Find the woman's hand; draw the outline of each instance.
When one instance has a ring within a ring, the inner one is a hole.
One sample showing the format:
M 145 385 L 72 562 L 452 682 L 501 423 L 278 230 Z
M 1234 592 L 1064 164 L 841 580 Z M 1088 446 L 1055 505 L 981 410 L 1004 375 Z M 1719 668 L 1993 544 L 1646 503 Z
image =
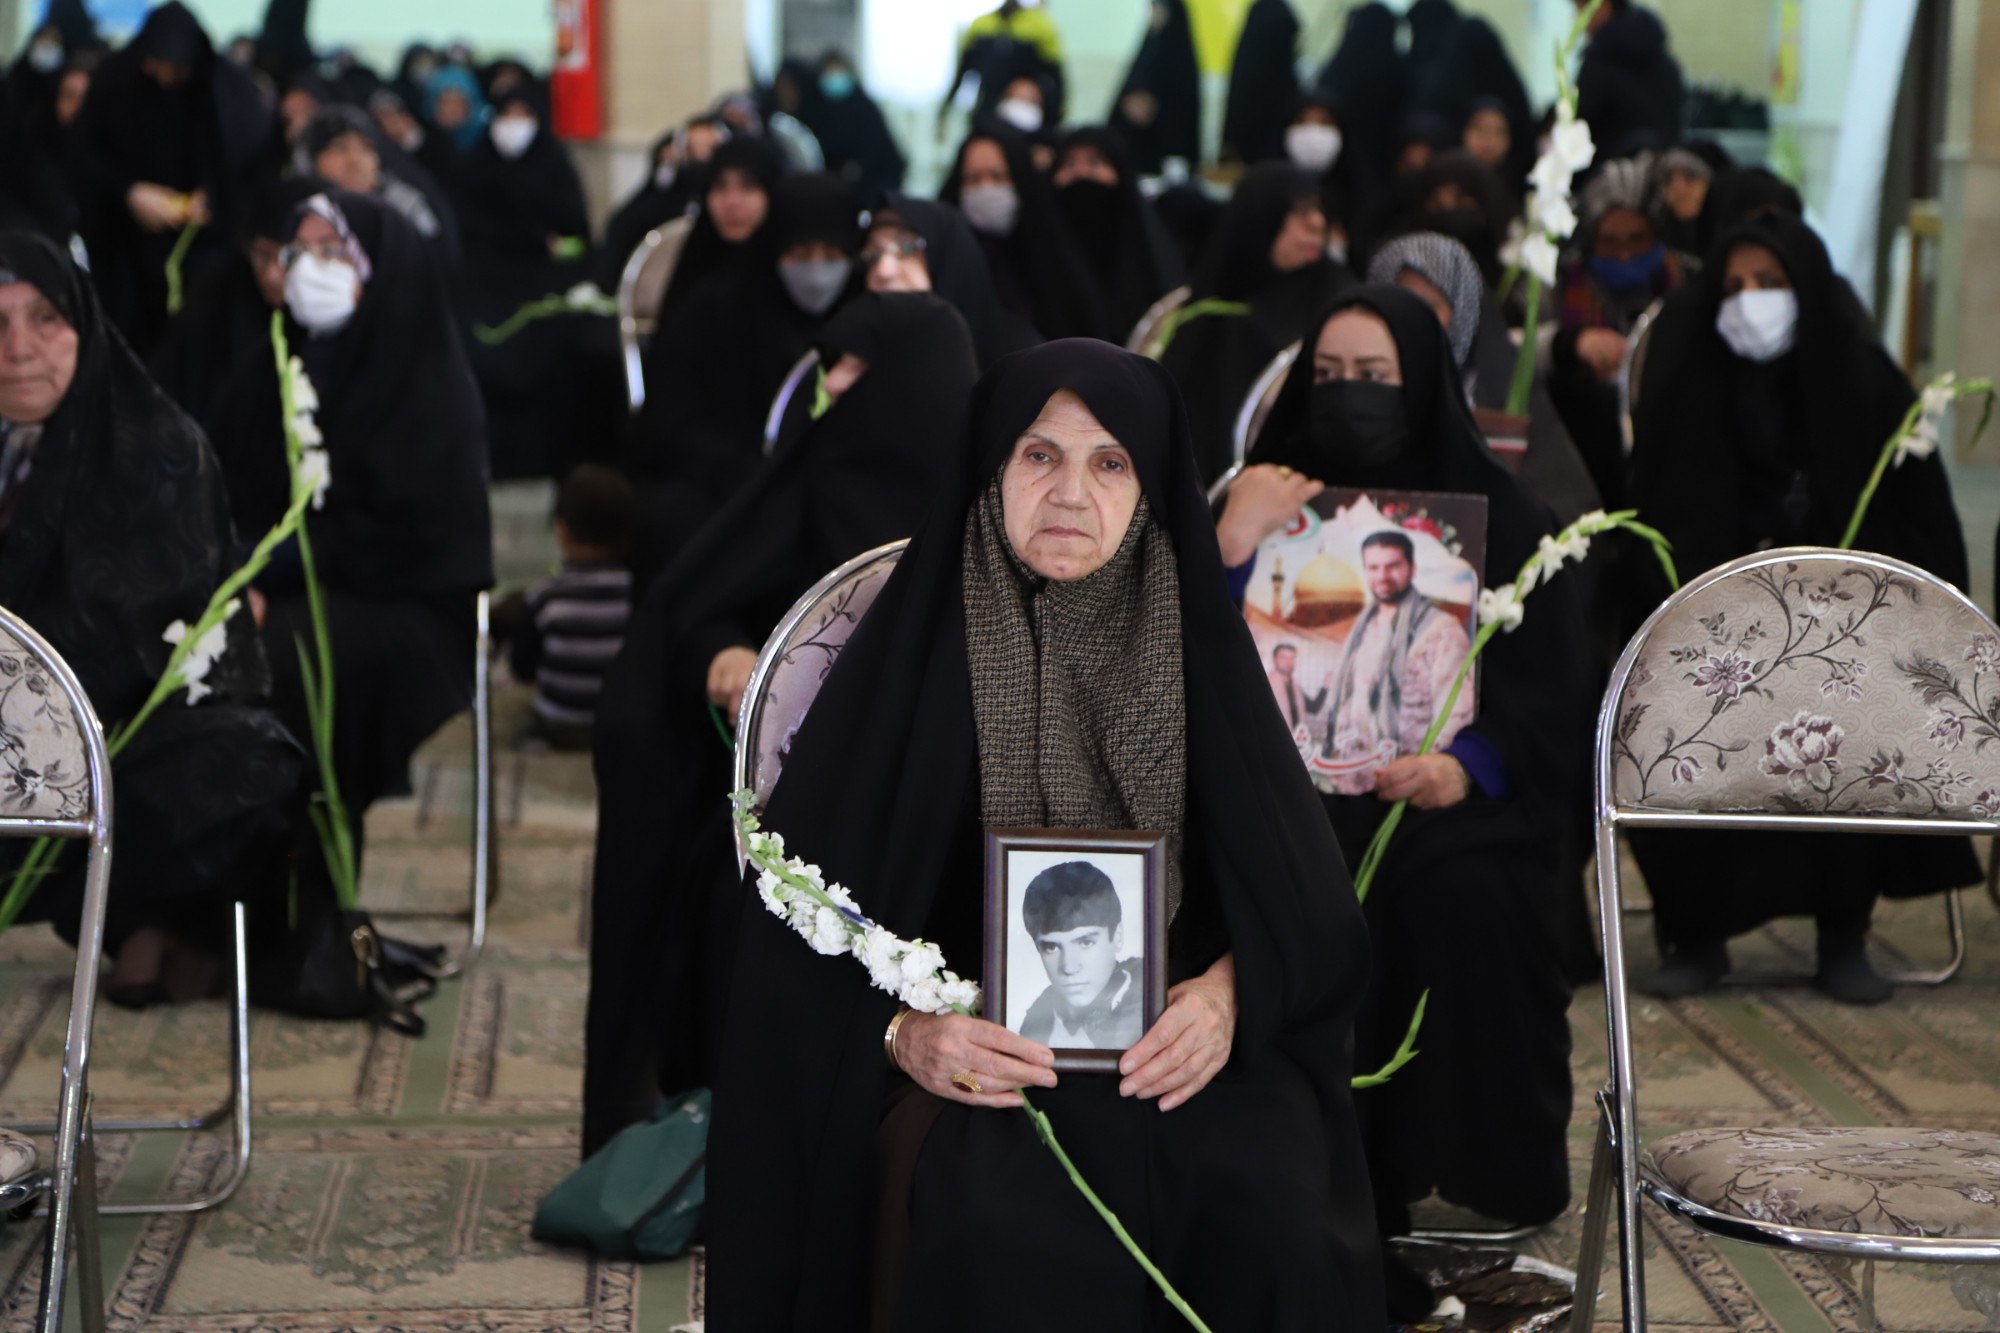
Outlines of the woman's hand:
M 732 726 L 737 722 L 742 698 L 757 660 L 757 654 L 751 649 L 739 646 L 725 649 L 718 653 L 712 661 L 707 674 L 706 689 L 709 701 L 725 711 Z
M 187 195 L 153 183 L 139 182 L 131 186 L 127 195 L 127 205 L 134 219 L 143 230 L 156 233 L 185 226 L 190 217 L 190 201 Z
M 1246 468 L 1231 482 L 1217 527 L 1217 536 L 1225 566 L 1233 569 L 1249 562 L 1265 539 L 1289 525 L 1301 508 L 1325 489 L 1324 484 L 1286 467 L 1260 463 Z
M 910 1013 L 902 1020 L 893 1045 L 897 1063 L 914 1081 L 933 1095 L 974 1107 L 999 1109 L 1020 1107 L 1018 1088 L 1057 1086 L 1053 1051 L 986 1020 L 955 1014 Z M 981 1090 L 975 1094 L 952 1082 L 954 1075 L 968 1075 Z
M 1226 955 L 1200 977 L 1184 982 L 1169 991 L 1169 1005 L 1150 1031 L 1120 1059 L 1119 1071 L 1123 1078 L 1119 1089 L 1121 1096 L 1159 1099 L 1161 1111 L 1170 1111 L 1188 1101 L 1211 1081 L 1226 1063 L 1232 1050 L 1237 1014 L 1233 955 Z
M 1576 349 L 1578 357 L 1589 366 L 1601 381 L 1608 382 L 1615 380 L 1623 364 L 1626 352 L 1627 340 L 1625 336 L 1607 328 L 1592 328 L 1580 331 L 1577 336 Z
M 1455 805 L 1470 796 L 1472 782 L 1469 774 L 1454 756 L 1433 753 L 1400 757 L 1385 764 L 1377 771 L 1375 792 L 1382 800 L 1391 802 L 1407 799 L 1419 809 L 1432 810 Z

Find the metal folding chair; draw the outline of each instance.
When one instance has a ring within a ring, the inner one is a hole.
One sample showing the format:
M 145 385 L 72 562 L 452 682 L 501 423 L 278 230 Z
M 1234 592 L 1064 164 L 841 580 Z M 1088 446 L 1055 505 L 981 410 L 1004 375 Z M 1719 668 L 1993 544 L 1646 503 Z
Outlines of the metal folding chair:
M 1163 352 L 1159 339 L 1168 317 L 1192 298 L 1191 286 L 1184 285 L 1171 290 L 1149 307 L 1128 335 L 1126 349 L 1155 359 Z
M 765 420 L 762 439 L 762 455 L 767 458 L 774 455 L 780 443 L 785 422 L 797 395 L 809 377 L 813 377 L 821 363 L 820 352 L 815 348 L 808 350 L 794 363 L 774 395 Z
M 1246 464 L 1247 455 L 1259 436 L 1287 376 L 1302 349 L 1302 342 L 1294 342 L 1279 353 L 1260 373 L 1245 396 L 1232 428 L 1233 461 L 1230 467 L 1211 484 L 1208 495 L 1211 504 L 1219 503 Z
M 643 407 L 646 395 L 642 363 L 644 347 L 653 334 L 658 312 L 669 280 L 692 224 L 686 217 L 671 220 L 648 232 L 623 267 L 616 295 L 621 352 L 628 394 L 628 410 L 635 415 Z
M 889 577 L 907 542 L 896 541 L 855 556 L 824 577 L 794 603 L 764 644 L 745 689 L 739 716 L 731 790 L 751 789 L 760 807 L 776 784 L 790 741 L 851 635 Z
M 467 923 L 467 940 L 436 974 L 440 979 L 463 974 L 479 960 L 487 938 L 490 907 L 498 892 L 498 827 L 491 675 L 492 643 L 490 592 L 482 591 L 475 598 L 475 635 L 472 712 L 473 786 L 468 907 L 447 913 L 405 908 L 370 911 L 377 920 L 451 920 Z
M 1983 738 L 2000 739 L 1983 701 L 2000 694 L 2000 630 L 1957 590 L 1916 567 L 1886 557 L 1820 548 L 1791 548 L 1744 557 L 1694 579 L 1665 602 L 1631 640 L 1614 670 L 1601 712 L 1596 743 L 1596 853 L 1610 1060 L 1590 1178 L 1573 1329 L 1591 1328 L 1611 1215 L 1618 1217 L 1624 1329 L 1636 1333 L 1646 1325 L 1640 1203 L 1643 1196 L 1707 1233 L 1770 1247 L 1864 1260 L 1860 1294 L 1868 1327 L 1874 1327 L 1872 1262 L 2000 1263 L 2000 1190 L 1956 1190 L 1969 1180 L 1967 1154 L 2000 1161 L 2000 1136 L 1918 1129 L 1701 1129 L 1641 1145 L 1621 912 L 1618 835 L 1622 828 L 1783 830 L 1804 833 L 1955 835 L 2000 833 L 2000 744 L 1981 752 Z
M 5 718 L 10 743 L 0 755 L 15 791 L 0 822 L 0 837 L 87 840 L 84 893 L 54 1135 L 54 1168 L 43 1170 L 34 1144 L 16 1134 L 5 1134 L 6 1179 L 0 1182 L 0 1211 L 9 1214 L 46 1198 L 48 1226 L 36 1326 L 43 1333 L 61 1329 L 68 1273 L 74 1247 L 83 1326 L 92 1333 L 103 1330 L 105 1313 L 88 1074 L 112 851 L 112 791 L 109 759 L 102 728 L 73 671 L 46 641 L 6 610 L 0 608 L 0 663 L 9 681 L 0 691 L 0 716 Z

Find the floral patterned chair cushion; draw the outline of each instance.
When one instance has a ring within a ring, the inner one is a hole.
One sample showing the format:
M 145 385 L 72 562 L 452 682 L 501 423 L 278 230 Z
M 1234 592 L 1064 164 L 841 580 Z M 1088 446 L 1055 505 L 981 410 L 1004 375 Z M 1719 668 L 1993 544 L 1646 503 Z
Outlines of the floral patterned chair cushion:
M 1614 801 L 1623 808 L 1817 815 L 1879 814 L 1923 818 L 1987 819 L 2000 807 L 2000 631 L 1950 587 L 1913 568 L 1904 573 L 1858 562 L 1841 551 L 1804 549 L 1780 553 L 1695 591 L 1654 625 L 1618 701 L 1613 749 Z
M 1723 1213 L 1762 1222 L 1839 1232 L 2000 1240 L 2000 1135 L 1947 1130 L 1895 1128 L 1722 1128 L 1683 1132 L 1653 1143 L 1641 1157 L 1641 1172 L 1695 1203 Z
M 793 737 L 844 646 L 891 573 L 902 548 L 902 543 L 858 560 L 836 584 L 819 592 L 807 612 L 781 641 L 775 638 L 763 648 L 763 657 L 771 662 L 758 709 L 752 716 L 749 740 L 751 758 L 750 783 L 760 805 L 767 799 L 780 774 Z
M 0 628 L 0 818 L 84 818 L 90 811 L 88 760 L 84 732 L 61 687 L 15 637 Z
M 0 1184 L 12 1183 L 26 1175 L 36 1167 L 38 1160 L 37 1148 L 32 1139 L 8 1129 L 0 1128 Z

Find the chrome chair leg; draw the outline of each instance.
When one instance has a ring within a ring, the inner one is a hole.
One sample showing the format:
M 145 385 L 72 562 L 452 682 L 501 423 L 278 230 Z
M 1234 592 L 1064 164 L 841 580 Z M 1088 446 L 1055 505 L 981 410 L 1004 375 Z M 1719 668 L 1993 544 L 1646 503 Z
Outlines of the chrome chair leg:
M 1590 1333 L 1594 1323 L 1596 1305 L 1600 1291 L 1605 1248 L 1612 1211 L 1617 1164 L 1609 1118 L 1600 1105 L 1600 1117 L 1585 1198 L 1583 1217 L 1584 1225 L 1576 1271 L 1576 1284 L 1570 1327 L 1573 1333 Z
M 96 1135 L 87 1113 L 79 1143 L 74 1221 L 77 1256 L 79 1314 L 84 1333 L 104 1333 L 106 1318 L 106 1308 L 97 1185 Z
M 1967 947 L 1962 890 L 1952 889 L 1943 894 L 1950 957 L 1943 966 L 1935 969 L 1885 970 L 1881 975 L 1894 985 L 1938 987 L 1954 979 L 1962 969 L 1967 957 Z M 1806 973 L 1749 972 L 1729 974 L 1722 983 L 1732 987 L 1761 987 L 1796 986 L 1811 983 L 1812 977 Z M 1988 888 L 1993 889 L 1993 881 L 1989 872 Z
M 1875 1281 L 1875 1264 L 1873 1258 L 1863 1259 L 1860 1287 L 1860 1324 L 1865 1333 L 1881 1333 L 1881 1326 L 1876 1308 Z

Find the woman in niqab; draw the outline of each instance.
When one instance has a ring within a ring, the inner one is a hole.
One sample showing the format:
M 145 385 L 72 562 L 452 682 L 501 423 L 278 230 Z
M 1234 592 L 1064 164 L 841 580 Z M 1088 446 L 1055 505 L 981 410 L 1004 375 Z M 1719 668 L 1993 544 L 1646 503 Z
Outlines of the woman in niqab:
M 1121 135 L 1104 127 L 1085 127 L 1070 132 L 1061 142 L 1051 178 L 1069 237 L 1088 263 L 1107 322 L 1098 336 L 1122 344 L 1148 308 L 1182 282 L 1184 267 L 1172 240 L 1153 207 L 1139 189 L 1138 172 Z
M 1353 891 L 1226 588 L 1177 395 L 1158 365 L 1096 340 L 1063 340 L 1003 359 L 976 390 L 958 472 L 834 666 L 793 742 L 764 819 L 899 936 L 936 942 L 953 968 L 976 973 L 981 952 L 982 825 L 1147 829 L 1169 835 L 1169 1007 L 1122 1077 L 1052 1072 L 1048 1050 L 974 1018 L 913 1014 L 901 1020 L 893 1068 L 884 1063 L 886 1026 L 898 1009 L 851 960 L 820 958 L 765 912 L 744 909 L 725 1010 L 709 1162 L 710 1307 L 719 1326 L 826 1331 L 936 1328 L 939 1310 L 972 1333 L 1046 1325 L 1057 1292 L 1065 1328 L 1165 1329 L 1175 1317 L 1012 1106 L 1026 1084 L 1089 1182 L 1195 1308 L 1220 1328 L 1375 1330 L 1384 1322 L 1354 1119 L 1348 1031 L 1369 963 Z M 770 1198 L 796 1200 L 788 1225 L 772 1228 Z M 1164 1063 L 1150 1057 L 1178 1032 L 1185 1040 Z M 977 1093 L 949 1082 L 965 1070 Z
M 1286 156 L 1285 131 L 1291 120 L 1299 94 L 1297 66 L 1300 25 L 1290 0 L 1255 0 L 1245 16 L 1232 63 L 1222 137 L 1223 155 L 1249 165 Z
M 1232 435 L 1235 420 L 1254 381 L 1280 351 L 1303 336 L 1308 321 L 1354 280 L 1352 273 L 1326 256 L 1328 228 L 1315 175 L 1280 161 L 1254 166 L 1237 186 L 1207 255 L 1192 298 L 1247 304 L 1247 314 L 1214 313 L 1183 324 L 1161 358 L 1181 388 L 1193 432 L 1198 465 L 1205 480 L 1213 482 L 1233 462 Z
M 1142 174 L 1159 174 L 1167 158 L 1179 158 L 1191 168 L 1200 161 L 1201 94 L 1200 73 L 1186 0 L 1151 0 L 1146 33 L 1122 84 L 1109 119 L 1110 128 L 1126 141 L 1134 167 Z
M 1048 178 L 1034 167 L 1030 139 L 1011 127 L 989 122 L 966 137 L 938 198 L 961 209 L 977 240 L 1002 310 L 1003 338 L 1011 346 L 1074 336 L 1097 336 L 1107 327 L 1089 267 L 1067 232 Z
M 625 1125 L 649 1117 L 661 1097 L 711 1083 L 718 996 L 742 903 L 727 824 L 730 753 L 717 743 L 710 705 L 732 719 L 757 651 L 794 600 L 843 561 L 914 532 L 949 476 L 977 371 L 969 331 L 951 306 L 927 294 L 868 293 L 845 305 L 819 337 L 834 405 L 804 429 L 699 533 L 641 600 L 599 703 L 594 762 L 600 796 L 592 907 L 592 974 L 586 1036 L 584 1151 L 589 1155 Z
M 1342 155 L 1350 164 L 1354 198 L 1349 201 L 1350 216 L 1365 225 L 1387 206 L 1411 79 L 1406 61 L 1398 45 L 1397 14 L 1376 0 L 1371 0 L 1348 13 L 1344 37 L 1318 78 L 1316 91 L 1331 102 L 1344 136 Z
M 908 162 L 891 132 L 881 108 L 860 83 L 853 61 L 842 51 L 830 50 L 823 55 L 815 72 L 811 96 L 803 103 L 798 116 L 817 138 L 826 169 L 863 193 L 902 188 Z
M 1916 395 L 1812 231 L 1797 219 L 1772 214 L 1737 226 L 1722 237 L 1703 270 L 1662 312 L 1651 336 L 1644 393 L 1634 414 L 1632 502 L 1674 544 L 1676 564 L 1687 578 L 1752 551 L 1795 545 L 1836 546 L 1884 444 L 1898 428 Z M 1727 940 L 1779 916 L 1812 915 L 1818 930 L 1818 985 L 1838 998 L 1859 1004 L 1888 1000 L 1892 991 L 1867 961 L 1865 939 L 1876 896 L 1915 897 L 1973 883 L 1979 874 L 1968 840 L 1695 831 L 1633 837 L 1631 844 L 1652 895 L 1664 968 L 1641 983 L 1656 994 L 1679 996 L 1713 986 L 1729 968 Z M 1961 588 L 1969 587 L 1967 553 L 1943 460 L 1936 455 L 1907 458 L 1884 475 L 1852 547 L 1908 561 Z M 1667 595 L 1659 577 L 1635 585 L 1627 622 L 1634 626 Z
M 1568 1203 L 1570 979 L 1589 956 L 1581 881 L 1582 841 L 1574 812 L 1587 797 L 1588 720 L 1594 704 L 1582 675 L 1585 642 L 1574 574 L 1563 573 L 1535 590 L 1520 628 L 1492 640 L 1480 659 L 1476 711 L 1461 699 L 1433 754 L 1413 754 L 1457 663 L 1436 661 L 1443 674 L 1419 675 L 1415 645 L 1380 722 L 1402 753 L 1378 770 L 1321 781 L 1323 809 L 1350 865 L 1359 859 L 1396 799 L 1413 801 L 1385 854 L 1365 907 L 1378 963 L 1356 1036 L 1359 1065 L 1372 1069 L 1397 1049 L 1422 991 L 1430 990 L 1419 1059 L 1358 1099 L 1384 1234 L 1407 1234 L 1410 1204 L 1435 1192 L 1452 1202 L 1512 1225 L 1548 1222 Z M 1488 499 L 1483 587 L 1509 582 L 1554 522 L 1489 453 L 1468 409 L 1445 331 L 1426 303 L 1401 287 L 1356 287 L 1315 324 L 1250 458 L 1254 466 L 1232 487 L 1219 527 L 1223 556 L 1235 568 L 1324 486 L 1480 495 Z M 1502 1098 L 1467 1099 L 1466 1088 L 1506 1088 Z M 1342 708 L 1338 681 L 1331 681 L 1329 709 Z
M 0 603 L 49 641 L 76 673 L 107 730 L 131 719 L 149 695 L 173 650 L 164 633 L 174 622 L 194 623 L 237 559 L 223 472 L 194 424 L 159 391 L 99 307 L 88 278 L 63 249 L 41 237 L 0 231 L 0 349 L 9 371 L 0 384 Z M 133 1006 L 204 995 L 219 977 L 232 899 L 262 905 L 280 898 L 303 758 L 267 707 L 268 676 L 250 615 L 240 612 L 227 622 L 227 645 L 206 678 L 208 696 L 193 704 L 179 691 L 138 731 L 112 768 L 119 854 L 114 860 L 104 947 L 118 961 L 106 982 L 106 997 Z M 82 907 L 84 858 L 73 848 L 28 901 L 24 919 L 50 921 L 74 943 Z M 14 813 L 37 786 L 60 788 L 77 774 L 27 772 L 9 759 Z M 0 848 L 0 884 L 10 884 L 28 843 L 14 838 Z M 9 657 L 0 669 L 29 691 L 48 684 Z
M 285 289 L 291 347 L 315 387 L 331 476 L 323 506 L 308 511 L 307 524 L 330 631 L 338 696 L 332 758 L 358 842 L 368 805 L 383 794 L 406 789 L 409 758 L 420 743 L 471 702 L 473 597 L 493 581 L 482 412 L 452 317 L 437 255 L 400 215 L 375 198 L 331 191 L 311 197 L 295 214 L 290 229 Z M 267 355 L 260 371 L 247 367 L 235 398 L 242 410 L 218 436 L 246 531 L 262 532 L 285 500 L 287 483 L 277 377 Z M 310 735 L 296 644 L 314 640 L 297 552 L 287 547 L 257 581 L 279 715 L 301 736 Z

